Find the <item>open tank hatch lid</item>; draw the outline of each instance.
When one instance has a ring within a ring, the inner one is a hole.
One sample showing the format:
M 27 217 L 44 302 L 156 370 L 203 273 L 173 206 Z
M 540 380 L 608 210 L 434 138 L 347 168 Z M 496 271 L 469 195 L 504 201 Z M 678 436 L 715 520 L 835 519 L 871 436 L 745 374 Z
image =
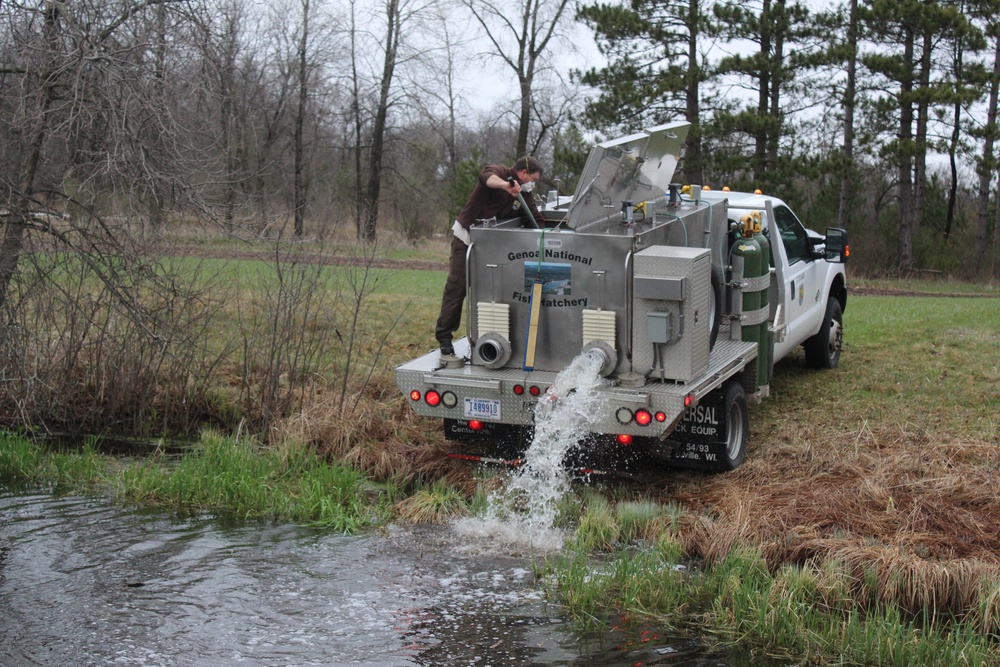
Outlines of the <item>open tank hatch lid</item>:
M 652 127 L 639 132 L 599 143 L 591 149 L 566 216 L 566 226 L 573 229 L 588 223 L 606 219 L 620 213 L 623 201 L 638 203 L 655 199 L 665 195 L 683 151 L 690 123 L 682 121 Z

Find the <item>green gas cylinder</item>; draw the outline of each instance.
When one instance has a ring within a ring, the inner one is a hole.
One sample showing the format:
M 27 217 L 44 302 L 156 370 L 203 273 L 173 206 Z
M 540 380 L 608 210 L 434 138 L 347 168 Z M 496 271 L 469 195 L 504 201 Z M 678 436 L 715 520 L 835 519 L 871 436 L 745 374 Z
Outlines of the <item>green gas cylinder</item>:
M 740 236 L 735 242 L 731 252 L 735 271 L 737 257 L 743 258 L 743 266 L 742 275 L 734 275 L 735 280 L 746 280 L 759 277 L 762 270 L 761 266 L 763 258 L 759 242 L 753 237 L 753 225 L 749 215 L 741 219 Z M 760 309 L 760 292 L 756 290 L 746 289 L 742 293 L 742 312 L 749 315 Z M 757 343 L 760 348 L 760 325 L 741 326 L 741 339 L 745 342 Z
M 760 325 L 758 360 L 758 386 L 764 386 L 769 384 L 771 363 L 771 351 L 773 347 L 771 339 L 769 316 Z M 762 261 L 761 275 L 770 275 L 770 244 L 763 232 L 761 211 L 754 211 L 751 215 L 753 227 L 753 237 L 760 245 Z M 760 294 L 759 308 L 769 307 L 769 295 L 768 288 L 764 287 Z

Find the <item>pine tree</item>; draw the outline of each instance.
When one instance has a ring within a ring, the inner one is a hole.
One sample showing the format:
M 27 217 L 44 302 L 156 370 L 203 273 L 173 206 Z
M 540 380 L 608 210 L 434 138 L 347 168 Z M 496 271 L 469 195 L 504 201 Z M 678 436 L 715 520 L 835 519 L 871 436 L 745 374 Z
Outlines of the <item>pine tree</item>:
M 600 50 L 610 63 L 605 67 L 588 69 L 579 76 L 581 81 L 600 90 L 599 96 L 587 104 L 583 119 L 587 127 L 605 132 L 611 129 L 633 131 L 652 125 L 682 118 L 691 123 L 684 163 L 687 182 L 703 183 L 701 87 L 705 80 L 705 70 L 698 50 L 703 20 L 699 0 L 632 0 L 627 4 L 591 4 L 579 8 L 578 17 L 594 30 Z

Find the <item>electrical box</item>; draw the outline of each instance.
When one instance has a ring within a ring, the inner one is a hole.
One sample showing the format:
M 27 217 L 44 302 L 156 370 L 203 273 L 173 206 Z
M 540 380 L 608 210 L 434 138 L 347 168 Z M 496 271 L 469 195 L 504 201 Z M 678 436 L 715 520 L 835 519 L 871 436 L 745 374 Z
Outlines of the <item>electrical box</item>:
M 635 253 L 633 279 L 633 334 L 632 357 L 634 371 L 646 374 L 649 379 L 685 383 L 701 376 L 708 369 L 711 328 L 711 255 L 709 249 L 671 246 L 653 246 Z
M 647 315 L 647 332 L 650 343 L 670 343 L 675 342 L 674 331 L 671 326 L 671 314 L 668 312 L 649 312 Z

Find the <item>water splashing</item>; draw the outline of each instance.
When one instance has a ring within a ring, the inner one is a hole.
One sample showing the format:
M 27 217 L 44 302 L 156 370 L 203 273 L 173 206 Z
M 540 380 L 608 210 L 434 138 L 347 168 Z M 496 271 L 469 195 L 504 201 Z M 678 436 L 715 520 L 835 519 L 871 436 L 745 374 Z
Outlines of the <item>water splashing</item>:
M 597 352 L 589 351 L 578 356 L 557 375 L 553 383 L 535 406 L 535 430 L 532 442 L 525 454 L 526 463 L 515 472 L 506 487 L 490 493 L 485 521 L 464 522 L 461 528 L 468 532 L 486 533 L 513 542 L 528 542 L 533 546 L 545 548 L 560 548 L 563 542 L 562 532 L 555 527 L 559 503 L 570 488 L 570 476 L 564 465 L 566 453 L 591 431 L 591 427 L 599 418 L 603 404 L 597 390 L 604 382 L 599 373 L 603 360 Z

